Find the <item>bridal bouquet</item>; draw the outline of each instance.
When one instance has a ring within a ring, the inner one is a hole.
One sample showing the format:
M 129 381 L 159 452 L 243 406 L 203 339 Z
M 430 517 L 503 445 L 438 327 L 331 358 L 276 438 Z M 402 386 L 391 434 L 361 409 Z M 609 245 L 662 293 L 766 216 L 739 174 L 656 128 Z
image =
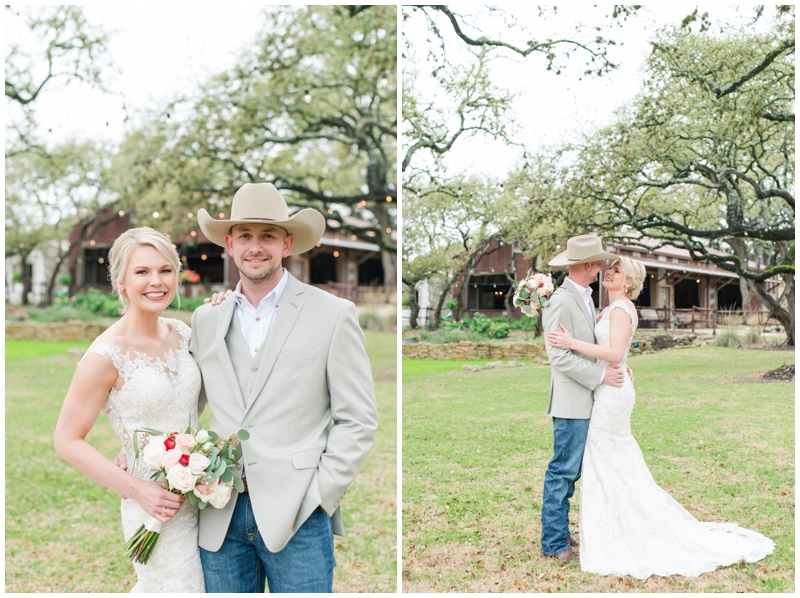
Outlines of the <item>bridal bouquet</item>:
M 529 269 L 525 278 L 517 283 L 513 301 L 514 306 L 521 308 L 522 313 L 529 317 L 533 317 L 537 316 L 539 311 L 549 305 L 549 299 L 555 289 L 551 277 L 541 273 L 534 273 Z
M 241 479 L 230 468 L 237 465 L 242 455 L 241 441 L 249 439 L 249 433 L 243 429 L 227 438 L 220 438 L 215 432 L 192 428 L 191 423 L 184 433 L 172 432 L 167 433 L 147 428 L 134 431 L 134 451 L 138 462 L 141 441 L 142 458 L 154 469 L 151 480 L 158 480 L 164 475 L 169 492 L 186 495 L 188 501 L 202 508 L 222 508 L 229 502 L 232 487 L 241 492 L 245 489 Z M 125 553 L 132 561 L 144 564 L 148 562 L 159 536 L 163 524 L 148 514 L 146 520 L 125 546 Z

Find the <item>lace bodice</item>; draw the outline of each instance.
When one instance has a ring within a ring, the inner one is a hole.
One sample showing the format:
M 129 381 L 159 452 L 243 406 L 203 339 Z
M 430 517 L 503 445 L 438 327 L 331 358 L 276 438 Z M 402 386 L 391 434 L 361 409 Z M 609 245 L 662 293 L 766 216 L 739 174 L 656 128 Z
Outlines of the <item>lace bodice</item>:
M 629 352 L 629 348 L 638 324 L 638 317 L 635 309 L 629 301 L 623 299 L 619 299 L 611 304 L 601 312 L 600 319 L 596 324 L 595 329 L 595 335 L 597 340 L 597 344 L 603 346 L 610 346 L 610 317 L 613 309 L 619 308 L 626 312 L 631 318 L 630 334 L 622 363 L 626 363 Z M 597 360 L 602 365 L 608 365 L 608 362 Z
M 201 383 L 200 370 L 188 350 L 191 330 L 186 324 L 176 320 L 164 320 L 172 329 L 161 351 L 133 345 L 122 338 L 111 337 L 99 338 L 90 346 L 84 358 L 90 354 L 109 356 L 119 375 L 118 383 L 111 390 L 102 408 L 109 423 L 121 440 L 130 473 L 141 479 L 148 480 L 152 471 L 142 459 L 134 466 L 133 436 L 136 429 L 151 428 L 162 431 L 184 431 L 190 421 L 195 427 L 198 422 L 197 404 Z M 131 592 L 205 592 L 198 547 L 198 508 L 186 501 L 171 521 L 164 525 L 156 547 L 147 565 L 133 564 L 139 581 Z M 123 499 L 121 507 L 124 536 L 128 540 L 145 520 L 146 513 L 134 499 Z M 175 546 L 181 547 L 181 558 L 174 559 Z

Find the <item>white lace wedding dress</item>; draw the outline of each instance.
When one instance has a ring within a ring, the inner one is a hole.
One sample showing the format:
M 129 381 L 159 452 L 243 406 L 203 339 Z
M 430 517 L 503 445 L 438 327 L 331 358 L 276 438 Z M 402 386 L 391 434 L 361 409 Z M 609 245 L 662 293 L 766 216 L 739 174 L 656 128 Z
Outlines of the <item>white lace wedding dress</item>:
M 622 388 L 602 385 L 596 389 L 582 468 L 582 483 L 580 501 L 580 562 L 582 571 L 602 574 L 629 575 L 642 580 L 652 575 L 668 576 L 677 574 L 690 578 L 739 561 L 756 562 L 774 551 L 774 542 L 761 534 L 744 529 L 733 523 L 710 523 L 698 521 L 654 481 L 637 443 L 631 434 L 630 419 L 635 402 L 635 390 L 626 372 Z M 610 346 L 610 312 L 616 308 L 623 309 L 632 317 L 631 339 L 638 323 L 635 309 L 626 301 L 618 300 L 603 311 L 595 329 L 598 345 Z
M 140 479 L 150 479 L 151 469 L 141 458 L 134 468 L 133 431 L 142 428 L 151 428 L 162 431 L 185 431 L 190 419 L 195 426 L 198 420 L 197 405 L 201 382 L 199 369 L 188 349 L 191 330 L 186 324 L 176 320 L 166 320 L 173 328 L 167 340 L 168 349 L 162 355 L 149 355 L 146 347 L 136 347 L 124 339 L 96 340 L 86 352 L 110 357 L 121 378 L 123 385 L 119 390 L 112 388 L 103 407 L 107 419 L 121 440 L 128 464 L 128 471 Z M 164 525 L 155 548 L 147 564 L 133 563 L 138 580 L 131 592 L 205 592 L 203 575 L 198 546 L 198 509 L 186 500 L 176 516 Z M 143 523 L 147 514 L 134 499 L 123 499 L 121 508 L 124 537 L 126 542 Z M 122 551 L 124 543 L 121 539 L 118 546 L 108 548 Z

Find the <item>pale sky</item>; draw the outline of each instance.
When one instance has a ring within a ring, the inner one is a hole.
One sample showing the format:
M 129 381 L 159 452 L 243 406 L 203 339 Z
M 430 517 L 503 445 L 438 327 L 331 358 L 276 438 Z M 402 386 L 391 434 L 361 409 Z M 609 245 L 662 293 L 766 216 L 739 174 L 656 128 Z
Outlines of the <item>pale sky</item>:
M 210 75 L 231 66 L 240 50 L 253 41 L 264 20 L 260 15 L 264 7 L 250 4 L 208 5 L 137 4 L 86 5 L 83 11 L 90 23 L 101 25 L 110 34 L 109 51 L 116 72 L 109 72 L 106 82 L 110 89 L 123 95 L 105 94 L 78 82 L 67 85 L 53 79 L 35 102 L 35 111 L 43 132 L 52 129 L 51 140 L 55 141 L 73 136 L 81 138 L 104 138 L 120 142 L 126 129 L 132 129 L 138 112 L 163 106 L 176 95 L 193 91 Z M 20 33 L 13 28 L 21 22 L 12 18 L 6 18 L 7 41 L 15 39 Z M 124 123 L 123 104 L 127 109 L 129 121 Z
M 607 28 L 598 34 L 624 44 L 610 48 L 610 61 L 620 64 L 620 68 L 602 77 L 590 77 L 578 80 L 586 64 L 586 56 L 576 51 L 560 76 L 545 70 L 545 59 L 532 54 L 525 58 L 505 50 L 499 50 L 491 71 L 495 84 L 514 93 L 513 113 L 520 132 L 515 137 L 530 149 L 553 147 L 580 132 L 589 132 L 611 121 L 615 109 L 632 99 L 639 90 L 643 66 L 650 51 L 648 40 L 657 27 L 670 23 L 678 24 L 694 10 L 694 5 L 662 3 L 656 6 L 652 4 L 619 27 Z M 483 35 L 522 47 L 529 38 L 564 37 L 578 21 L 590 25 L 609 22 L 605 17 L 611 9 L 610 4 L 598 8 L 585 4 L 559 7 L 558 17 L 539 18 L 535 6 L 501 5 L 504 10 L 516 17 L 518 23 L 512 28 L 504 25 L 498 15 L 487 14 L 479 5 L 470 4 L 468 8 L 453 8 L 462 15 L 472 15 L 469 23 L 479 23 L 482 30 L 464 26 L 464 31 L 473 38 Z M 484 137 L 468 140 L 460 139 L 448 155 L 445 163 L 452 172 L 479 173 L 500 179 L 515 165 L 524 150 Z M 404 36 L 419 40 L 420 47 L 415 49 L 423 94 L 427 91 L 423 82 L 430 79 L 430 63 L 426 63 L 424 46 L 425 24 L 421 16 L 404 21 Z M 465 46 L 442 21 L 448 56 L 454 61 L 470 59 Z M 701 8 L 700 12 L 708 10 L 712 20 L 730 15 L 730 7 Z M 589 31 L 579 39 L 591 38 L 596 32 Z

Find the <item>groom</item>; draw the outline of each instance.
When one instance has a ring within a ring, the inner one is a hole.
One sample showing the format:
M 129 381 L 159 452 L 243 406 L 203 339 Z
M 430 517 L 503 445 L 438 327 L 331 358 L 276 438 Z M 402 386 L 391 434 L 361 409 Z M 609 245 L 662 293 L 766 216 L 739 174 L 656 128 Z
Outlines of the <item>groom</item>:
M 334 566 L 333 534 L 343 535 L 340 503 L 372 445 L 378 421 L 370 365 L 354 304 L 297 281 L 282 265 L 283 258 L 310 250 L 318 243 L 326 225 L 321 213 L 306 208 L 289 217 L 286 202 L 272 184 L 245 184 L 234 196 L 230 220 L 213 220 L 205 210 L 198 211 L 199 226 L 210 241 L 225 248 L 242 276 L 233 295 L 218 307 L 202 306 L 193 313 L 191 351 L 202 371 L 201 411 L 205 397 L 212 410 L 211 429 L 225 437 L 243 428 L 251 435 L 242 445 L 244 493 L 234 492 L 225 509 L 201 509 L 199 542 L 207 592 L 264 592 L 266 579 L 270 592 L 331 592 Z
M 578 353 L 555 348 L 547 344 L 546 348 L 551 367 L 550 400 L 547 413 L 553 417 L 554 455 L 546 469 L 543 494 L 541 547 L 544 556 L 552 556 L 565 563 L 579 558 L 578 552 L 573 549 L 578 543 L 569 533 L 569 499 L 573 496 L 576 482 L 580 477 L 582 460 L 593 403 L 593 390 L 602 383 L 621 388 L 624 374 L 618 365 L 601 366 L 593 359 Z M 604 251 L 600 238 L 594 235 L 583 235 L 568 239 L 566 250 L 558 255 L 548 264 L 552 267 L 568 266 L 569 273 L 564 282 L 553 294 L 542 314 L 544 334 L 553 331 L 560 331 L 559 324 L 563 324 L 576 339 L 596 344 L 594 332 L 595 314 L 590 284 L 596 280 L 601 268 L 601 260 L 615 260 L 619 257 Z

